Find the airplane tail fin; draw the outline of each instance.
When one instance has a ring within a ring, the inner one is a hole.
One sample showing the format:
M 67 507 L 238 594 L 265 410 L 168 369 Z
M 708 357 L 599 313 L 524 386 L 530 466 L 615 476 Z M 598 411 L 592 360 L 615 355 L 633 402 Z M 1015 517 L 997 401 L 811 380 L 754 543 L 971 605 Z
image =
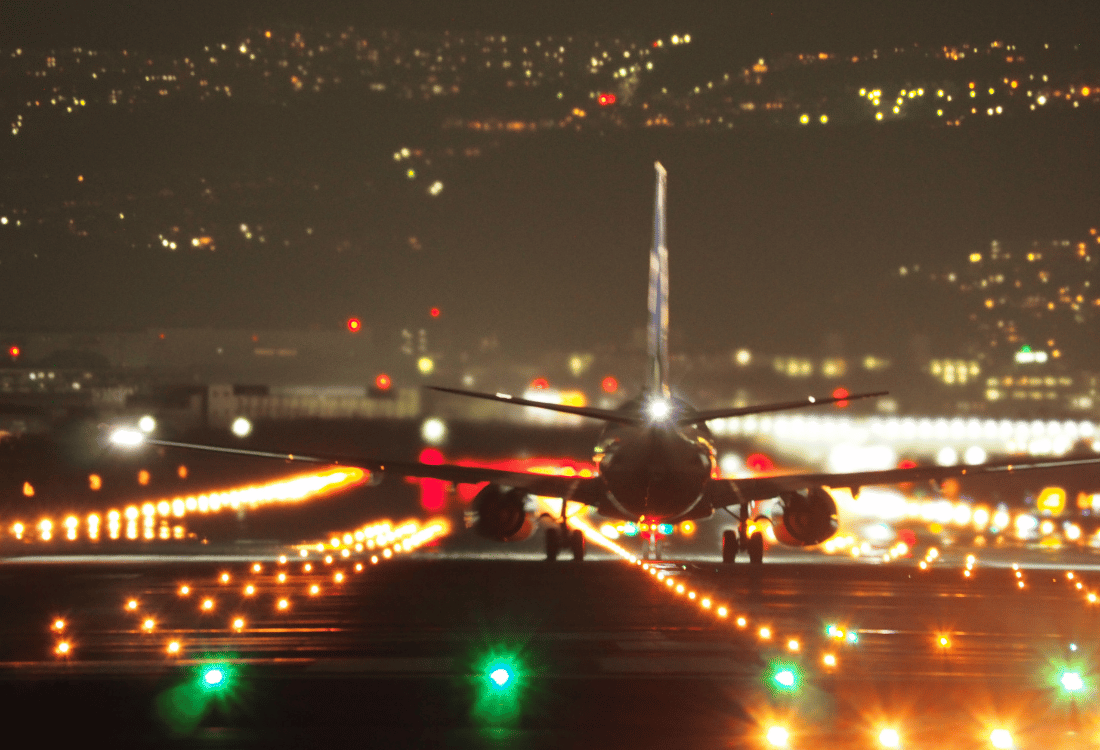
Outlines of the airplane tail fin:
M 656 179 L 653 244 L 651 249 L 648 300 L 649 321 L 648 326 L 648 367 L 646 377 L 646 394 L 664 398 L 669 396 L 668 375 L 668 263 L 665 237 L 666 171 L 659 162 L 655 162 Z

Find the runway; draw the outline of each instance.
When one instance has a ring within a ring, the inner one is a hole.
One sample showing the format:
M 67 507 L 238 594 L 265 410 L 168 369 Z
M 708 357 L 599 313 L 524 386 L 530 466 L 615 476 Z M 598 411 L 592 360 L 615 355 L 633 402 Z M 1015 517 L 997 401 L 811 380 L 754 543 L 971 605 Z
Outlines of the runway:
M 356 565 L 356 557 L 289 556 L 281 564 L 274 548 L 245 561 L 239 555 L 60 562 L 29 559 L 0 565 L 0 591 L 8 604 L 0 638 L 0 695 L 13 716 L 38 716 L 45 707 L 66 720 L 37 725 L 44 735 L 100 736 L 123 743 L 195 746 L 293 746 L 358 737 L 395 746 L 773 747 L 768 731 L 782 726 L 788 747 L 881 747 L 882 729 L 897 731 L 899 747 L 990 748 L 993 730 L 1011 730 L 1016 747 L 1095 747 L 1094 692 L 1097 609 L 1087 598 L 1100 575 L 1083 564 L 1075 572 L 1034 554 L 1014 571 L 1006 558 L 972 563 L 969 579 L 960 553 L 920 571 L 914 559 L 880 566 L 799 554 L 756 570 L 695 559 L 634 564 L 611 558 L 551 563 L 444 547 Z M 225 687 L 179 707 L 178 701 L 211 664 L 233 674 Z M 514 680 L 506 691 L 494 688 L 486 674 L 496 660 L 507 664 Z M 1069 671 L 1080 675 L 1083 690 L 1071 694 L 1059 681 Z

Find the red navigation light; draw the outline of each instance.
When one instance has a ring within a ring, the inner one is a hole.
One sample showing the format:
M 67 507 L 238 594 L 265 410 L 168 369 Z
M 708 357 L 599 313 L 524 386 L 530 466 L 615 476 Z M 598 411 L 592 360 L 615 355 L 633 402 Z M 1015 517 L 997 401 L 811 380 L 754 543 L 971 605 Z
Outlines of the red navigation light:
M 904 459 L 899 462 L 897 468 L 902 469 L 912 469 L 917 467 L 917 463 L 910 459 Z
M 747 467 L 754 472 L 759 473 L 773 471 L 775 468 L 773 461 L 767 455 L 760 453 L 754 453 L 747 457 L 745 461 Z
M 832 397 L 840 400 L 836 402 L 837 408 L 843 408 L 847 407 L 849 403 L 845 398 L 850 395 L 848 390 L 842 387 L 837 387 L 832 393 Z
M 422 508 L 429 512 L 438 512 L 444 509 L 446 505 L 446 487 L 447 483 L 442 480 L 429 478 L 422 478 L 418 480 L 420 487 L 420 500 Z M 442 452 L 434 448 L 425 448 L 419 455 L 420 463 L 428 465 L 441 465 L 445 462 Z
M 601 382 L 601 388 L 605 393 L 612 394 L 617 392 L 619 385 L 617 379 L 609 375 L 604 378 Z
M 350 332 L 356 333 L 360 331 L 362 327 L 362 322 L 357 318 L 353 317 L 348 319 L 346 324 L 347 328 Z
M 430 316 L 433 318 L 438 318 L 440 315 L 440 309 L 437 307 L 432 307 L 430 310 Z
M 539 391 L 549 389 L 549 381 L 545 378 L 540 377 L 533 380 L 530 385 L 530 389 Z
M 615 94 L 611 93 L 600 93 L 597 99 L 600 106 L 607 106 L 616 103 L 616 98 Z
M 384 373 L 377 374 L 375 381 L 375 387 L 380 391 L 387 391 L 392 385 L 391 377 Z
M 17 359 L 20 355 L 21 351 L 20 347 L 16 345 L 11 345 L 8 351 L 9 356 L 13 359 Z

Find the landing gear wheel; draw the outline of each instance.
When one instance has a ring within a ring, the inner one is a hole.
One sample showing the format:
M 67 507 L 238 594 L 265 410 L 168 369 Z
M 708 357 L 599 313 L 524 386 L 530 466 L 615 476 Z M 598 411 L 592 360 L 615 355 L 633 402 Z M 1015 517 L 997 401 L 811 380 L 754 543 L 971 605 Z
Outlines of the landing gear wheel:
M 550 528 L 546 530 L 545 543 L 547 561 L 555 561 L 559 554 L 561 547 L 561 537 L 558 528 Z
M 583 561 L 585 553 L 585 538 L 583 532 L 579 529 L 573 529 L 569 534 L 569 545 L 573 554 L 574 561 Z
M 762 533 L 756 533 L 750 535 L 746 544 L 749 556 L 749 562 L 753 565 L 758 565 L 762 564 L 763 558 L 763 543 L 764 541 Z
M 722 537 L 722 562 L 725 564 L 734 564 L 739 547 L 737 532 L 733 530 L 724 530 Z

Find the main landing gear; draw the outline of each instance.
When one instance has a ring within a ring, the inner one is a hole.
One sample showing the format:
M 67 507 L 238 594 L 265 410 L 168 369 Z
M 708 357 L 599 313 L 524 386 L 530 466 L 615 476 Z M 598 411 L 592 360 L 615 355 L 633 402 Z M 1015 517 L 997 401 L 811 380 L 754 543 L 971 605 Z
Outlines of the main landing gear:
M 575 561 L 584 561 L 586 542 L 583 532 L 579 529 L 569 530 L 565 513 L 566 502 L 563 498 L 561 520 L 559 525 L 547 529 L 545 536 L 546 557 L 548 561 L 555 561 L 564 546 L 568 546 Z
M 722 561 L 726 564 L 734 564 L 739 550 L 747 551 L 750 564 L 755 565 L 763 564 L 763 535 L 758 532 L 749 534 L 748 525 L 748 506 L 745 504 L 740 507 L 739 526 L 737 531 L 729 530 L 723 531 L 722 542 Z

